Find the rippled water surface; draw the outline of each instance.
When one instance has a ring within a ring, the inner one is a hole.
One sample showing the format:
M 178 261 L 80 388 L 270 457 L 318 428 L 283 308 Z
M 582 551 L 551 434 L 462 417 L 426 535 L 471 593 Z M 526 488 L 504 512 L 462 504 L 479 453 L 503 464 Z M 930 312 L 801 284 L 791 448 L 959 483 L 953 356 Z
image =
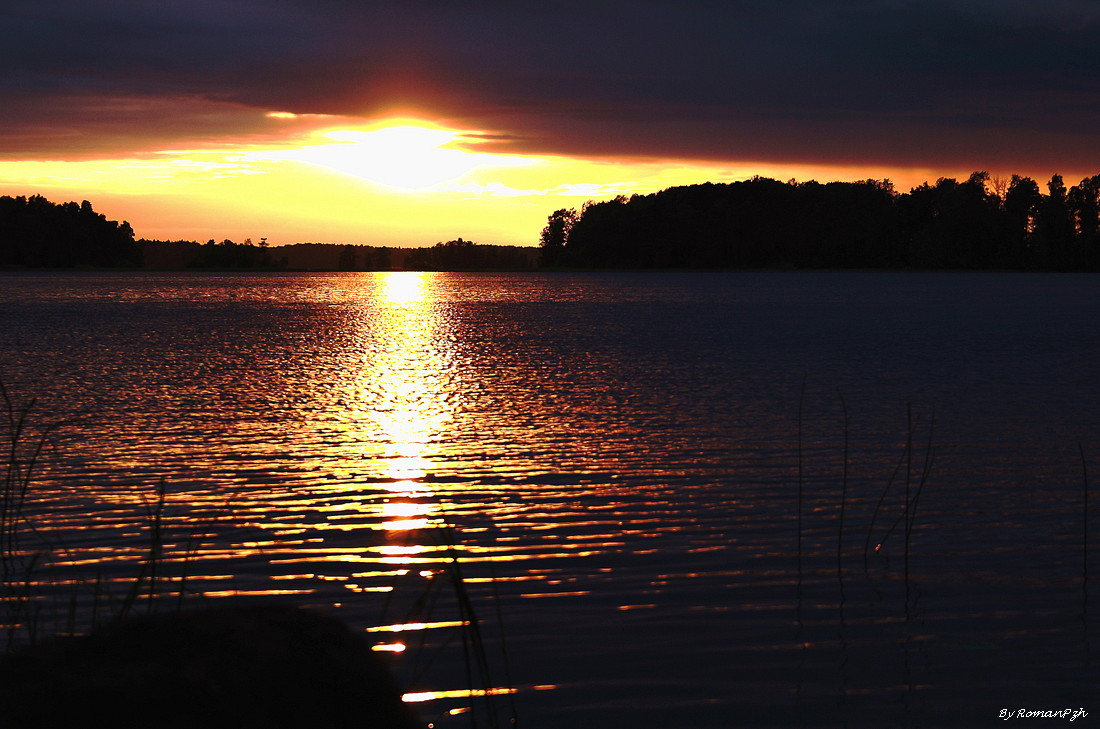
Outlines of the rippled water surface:
M 118 606 L 157 541 L 156 603 L 265 598 L 319 607 L 366 631 L 405 682 L 425 721 L 441 726 L 505 722 L 513 710 L 525 727 L 979 726 L 999 722 L 1000 710 L 1084 708 L 1095 714 L 1097 585 L 1088 582 L 1088 525 L 1100 534 L 1086 496 L 1087 472 L 1100 474 L 1100 277 L 981 274 L 420 274 L 274 275 L 12 274 L 0 274 L 0 377 L 17 406 L 36 398 L 23 441 L 54 423 L 26 508 L 51 550 L 33 579 L 44 626 L 65 630 L 67 594 L 89 605 L 107 594 Z M 471 685 L 500 689 L 488 704 L 461 696 Z

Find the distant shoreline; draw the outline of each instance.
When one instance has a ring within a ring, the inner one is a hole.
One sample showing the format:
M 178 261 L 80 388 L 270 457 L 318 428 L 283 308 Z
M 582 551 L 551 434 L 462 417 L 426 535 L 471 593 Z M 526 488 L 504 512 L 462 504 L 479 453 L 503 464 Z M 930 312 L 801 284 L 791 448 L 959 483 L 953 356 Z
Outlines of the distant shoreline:
M 96 267 L 41 268 L 0 266 L 0 274 L 36 274 L 40 275 L 122 273 L 145 275 L 175 274 L 200 276 L 209 275 L 233 275 L 246 276 L 269 275 L 407 273 L 435 273 L 543 275 L 594 274 L 706 274 L 725 273 L 748 274 L 1009 274 L 1095 274 L 1098 272 L 1067 270 L 1044 270 L 997 268 L 982 269 L 940 268 L 788 268 L 784 267 L 760 268 L 571 268 L 459 269 L 437 270 L 403 268 L 356 271 L 332 269 L 263 269 L 199 268 L 120 268 Z

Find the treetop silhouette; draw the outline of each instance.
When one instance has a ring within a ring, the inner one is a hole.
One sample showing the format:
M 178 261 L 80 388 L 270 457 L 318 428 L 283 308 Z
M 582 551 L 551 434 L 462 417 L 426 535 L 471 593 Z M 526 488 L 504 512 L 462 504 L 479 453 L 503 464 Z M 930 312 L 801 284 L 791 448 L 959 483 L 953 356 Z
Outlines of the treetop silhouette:
M 740 182 L 673 187 L 660 192 L 586 203 L 581 210 L 555 210 L 540 238 L 544 265 L 587 268 L 852 268 L 1100 270 L 1100 176 L 1089 177 L 1067 190 L 1060 175 L 1052 176 L 1044 196 L 1033 179 L 1013 175 L 1010 181 L 977 171 L 964 181 L 946 177 L 899 195 L 889 180 L 820 183 L 777 180 L 759 177 Z

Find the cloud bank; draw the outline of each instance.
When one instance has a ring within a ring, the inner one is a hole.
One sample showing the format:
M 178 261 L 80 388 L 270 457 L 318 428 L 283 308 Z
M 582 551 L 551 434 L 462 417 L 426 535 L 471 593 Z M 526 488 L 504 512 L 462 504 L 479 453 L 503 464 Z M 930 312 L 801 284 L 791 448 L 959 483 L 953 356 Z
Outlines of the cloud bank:
M 1069 0 L 1040 4 L 1008 1 L 957 2 L 892 0 L 836 2 L 633 2 L 565 3 L 441 2 L 364 3 L 347 0 L 210 0 L 168 4 L 121 0 L 92 3 L 47 0 L 8 11 L 1 29 L 0 156 L 9 159 L 70 159 L 140 152 L 230 138 L 245 143 L 274 135 L 286 121 L 268 116 L 268 111 L 370 117 L 401 109 L 462 128 L 489 130 L 502 153 L 920 167 L 1044 169 L 1095 167 L 1100 155 L 1100 9 L 1094 2 Z

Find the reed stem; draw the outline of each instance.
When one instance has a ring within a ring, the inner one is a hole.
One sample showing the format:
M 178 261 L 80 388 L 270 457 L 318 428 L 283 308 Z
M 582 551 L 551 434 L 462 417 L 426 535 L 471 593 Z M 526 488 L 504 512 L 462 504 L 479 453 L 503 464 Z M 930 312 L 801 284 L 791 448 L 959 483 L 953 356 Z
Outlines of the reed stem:
M 842 567 L 845 512 L 849 473 L 849 423 L 847 406 L 842 393 L 838 390 L 838 395 L 842 409 L 843 417 L 843 469 L 841 487 L 837 544 L 837 576 L 843 598 L 843 576 Z
M 910 509 L 911 505 L 910 496 L 912 468 L 912 444 L 913 432 L 911 403 L 907 403 L 907 429 L 906 462 L 905 499 L 903 514 L 906 526 L 904 534 L 904 579 L 908 605 L 909 576 L 910 536 L 911 532 Z
M 803 548 L 802 543 L 803 521 L 804 479 L 803 448 L 803 420 L 806 385 L 806 376 L 803 376 L 799 399 L 797 429 L 797 475 L 798 481 L 796 526 L 797 530 L 797 541 L 796 545 L 797 557 L 798 586 L 801 587 L 803 562 Z
M 881 510 L 883 504 L 897 477 L 901 467 L 905 460 L 906 455 L 904 451 L 898 459 L 894 469 L 876 504 L 871 516 L 864 547 L 864 561 L 865 573 L 869 568 L 868 562 L 870 547 L 870 543 L 874 534 L 874 529 L 878 514 Z M 895 522 L 895 525 L 891 527 L 883 541 L 889 536 L 897 522 Z M 876 551 L 881 544 L 876 547 Z
M 1087 615 L 1088 587 L 1089 576 L 1088 572 L 1089 562 L 1089 486 L 1087 462 L 1083 446 L 1079 441 L 1078 445 L 1081 461 L 1083 484 L 1082 552 L 1082 585 L 1086 615 Z

